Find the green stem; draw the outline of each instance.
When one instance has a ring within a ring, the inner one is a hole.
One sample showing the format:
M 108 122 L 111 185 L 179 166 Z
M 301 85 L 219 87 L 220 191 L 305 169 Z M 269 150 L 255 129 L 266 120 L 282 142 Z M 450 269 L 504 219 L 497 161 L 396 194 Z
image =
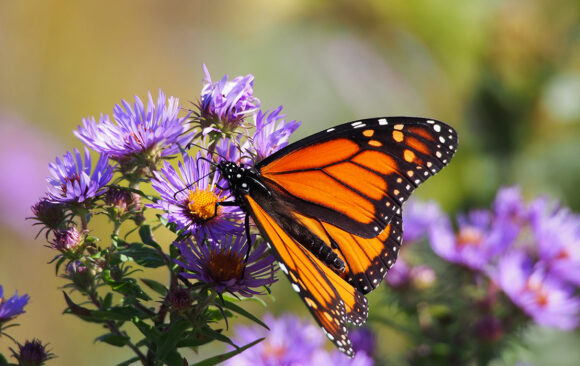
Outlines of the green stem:
M 133 351 L 141 361 L 144 366 L 153 366 L 153 363 L 148 363 L 146 358 L 144 354 L 140 351 L 138 347 L 129 340 L 127 346 L 133 350 Z M 126 336 L 116 325 L 113 321 L 107 321 L 105 324 L 110 331 L 117 335 L 122 336 Z M 100 302 L 97 297 L 95 292 L 89 294 L 92 303 L 100 310 L 102 310 Z

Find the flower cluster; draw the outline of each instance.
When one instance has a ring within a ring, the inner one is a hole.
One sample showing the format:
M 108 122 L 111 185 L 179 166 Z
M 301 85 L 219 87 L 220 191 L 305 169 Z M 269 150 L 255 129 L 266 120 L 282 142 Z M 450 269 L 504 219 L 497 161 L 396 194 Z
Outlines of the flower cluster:
M 155 101 L 150 92 L 146 102 L 136 96 L 134 102 L 123 101 L 112 108 L 112 114 L 101 114 L 99 118 L 87 117 L 73 134 L 85 145 L 66 154 L 49 165 L 47 192 L 32 208 L 32 218 L 46 235 L 48 247 L 58 252 L 53 260 L 60 275 L 67 283 L 62 287 L 85 297 L 86 307 L 78 304 L 66 293 L 67 311 L 83 319 L 105 324 L 109 333 L 100 338 L 103 342 L 128 346 L 142 363 L 182 364 L 177 348 L 179 344 L 202 344 L 207 337 L 221 341 L 225 338 L 208 326 L 238 313 L 247 316 L 246 312 L 234 303 L 240 299 L 265 294 L 276 280 L 277 266 L 266 242 L 251 234 L 244 213 L 236 203 L 216 165 L 223 159 L 240 163 L 242 158 L 251 158 L 251 165 L 287 145 L 290 136 L 300 124 L 296 121 L 286 121 L 281 107 L 267 111 L 260 110 L 260 100 L 253 93 L 254 75 L 239 76 L 230 80 L 227 75 L 217 82 L 213 82 L 207 68 L 203 66 L 205 76 L 196 111 L 182 111 L 178 99 L 160 91 Z M 27 296 L 4 299 L 0 288 L 0 325 L 18 315 L 28 300 Z M 13 353 L 20 360 L 34 360 L 36 354 L 45 360 L 51 356 L 38 341 L 19 344 Z M 171 275 L 167 286 L 151 279 L 134 277 L 142 268 L 154 268 L 165 266 Z M 107 216 L 113 225 L 110 240 L 97 237 L 90 223 L 96 215 Z M 160 349 L 156 339 L 168 329 L 190 329 L 175 335 L 173 352 L 165 350 L 163 355 L 153 355 Z M 131 342 L 120 327 L 130 321 L 144 332 L 149 341 Z M 159 244 L 153 236 L 153 230 L 167 228 L 174 237 L 167 245 Z M 162 301 L 146 303 L 155 299 L 141 285 L 163 297 Z M 151 186 L 155 194 L 150 195 L 141 190 L 143 185 Z M 113 292 L 122 298 L 114 305 Z M 90 150 L 99 157 L 95 165 Z M 148 348 L 148 356 L 140 350 Z
M 465 215 L 458 215 L 455 231 L 449 218 L 435 209 L 428 209 L 425 203 L 421 209 L 416 208 L 417 203 L 412 204 L 405 214 L 405 229 L 413 233 L 422 228 L 428 232 L 432 250 L 442 258 L 490 279 L 490 291 L 496 288 L 504 292 L 516 306 L 540 325 L 572 330 L 580 325 L 580 298 L 574 295 L 580 284 L 580 217 L 545 198 L 538 198 L 528 203 L 524 201 L 518 188 L 511 187 L 499 190 L 491 210 L 474 210 Z M 404 258 L 394 266 L 386 281 L 395 287 L 401 286 L 415 278 L 416 267 L 411 268 Z
M 257 326 L 237 326 L 234 339 L 239 346 L 243 345 L 264 337 L 264 340 L 240 355 L 227 361 L 224 365 L 231 366 L 263 366 L 318 365 L 357 366 L 372 366 L 374 362 L 372 357 L 375 351 L 375 341 L 374 334 L 365 328 L 351 334 L 356 355 L 352 359 L 337 350 L 330 352 L 324 349 L 325 338 L 317 326 L 294 315 L 285 314 L 277 319 L 268 314 L 264 316 L 264 321 L 270 330 Z

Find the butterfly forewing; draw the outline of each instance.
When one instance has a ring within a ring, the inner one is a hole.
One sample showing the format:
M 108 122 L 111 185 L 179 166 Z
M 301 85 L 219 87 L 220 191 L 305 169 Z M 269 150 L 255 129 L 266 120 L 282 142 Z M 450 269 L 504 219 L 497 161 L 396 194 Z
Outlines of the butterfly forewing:
M 317 218 L 363 238 L 373 238 L 383 231 L 394 216 L 400 213 L 401 205 L 418 185 L 437 172 L 449 162 L 457 147 L 457 135 L 453 129 L 439 121 L 407 117 L 387 117 L 347 123 L 324 131 L 288 146 L 259 163 L 257 167 L 266 183 L 286 193 L 286 199 L 297 211 Z

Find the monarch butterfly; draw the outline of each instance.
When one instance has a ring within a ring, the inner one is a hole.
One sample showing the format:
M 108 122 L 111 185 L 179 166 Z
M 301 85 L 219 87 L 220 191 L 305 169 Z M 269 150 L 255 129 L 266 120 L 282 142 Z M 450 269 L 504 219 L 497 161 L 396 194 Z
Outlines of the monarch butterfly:
M 348 322 L 359 325 L 366 321 L 369 303 L 364 295 L 377 287 L 396 260 L 402 237 L 401 207 L 414 189 L 449 163 L 456 150 L 458 139 L 454 129 L 440 121 L 413 117 L 381 117 L 361 120 L 340 125 L 318 133 L 287 146 L 251 167 L 227 161 L 220 162 L 217 168 L 228 183 L 235 201 L 220 203 L 240 206 L 246 214 L 246 231 L 251 217 L 262 235 L 270 244 L 280 267 L 330 340 L 344 353 L 352 357 L 354 354 L 346 326 Z

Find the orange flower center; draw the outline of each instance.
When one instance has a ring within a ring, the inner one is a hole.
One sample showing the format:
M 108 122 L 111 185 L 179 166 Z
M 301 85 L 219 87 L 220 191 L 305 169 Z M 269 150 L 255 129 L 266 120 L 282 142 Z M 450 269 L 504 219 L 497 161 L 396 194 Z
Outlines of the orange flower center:
M 196 223 L 202 223 L 220 214 L 220 209 L 218 203 L 225 199 L 217 196 L 212 190 L 208 189 L 203 190 L 195 189 L 189 192 L 187 206 L 191 215 Z
M 211 258 L 209 262 L 208 271 L 212 279 L 213 279 L 217 282 L 226 282 L 235 279 L 241 279 L 245 265 L 243 257 L 238 253 L 231 251 L 223 251 L 211 250 Z
M 469 245 L 472 246 L 480 246 L 482 243 L 484 238 L 482 232 L 477 228 L 470 226 L 468 226 L 461 229 L 458 235 L 457 240 L 457 246 L 461 247 Z
M 528 280 L 527 284 L 526 285 L 527 290 L 528 290 L 534 293 L 535 297 L 535 302 L 541 307 L 545 307 L 547 306 L 549 302 L 549 298 L 547 293 L 544 289 L 542 284 L 540 282 L 532 280 Z
M 271 358 L 280 360 L 285 355 L 287 351 L 286 347 L 274 345 L 269 342 L 264 342 L 264 350 L 263 352 L 267 359 L 268 358 L 272 357 Z

